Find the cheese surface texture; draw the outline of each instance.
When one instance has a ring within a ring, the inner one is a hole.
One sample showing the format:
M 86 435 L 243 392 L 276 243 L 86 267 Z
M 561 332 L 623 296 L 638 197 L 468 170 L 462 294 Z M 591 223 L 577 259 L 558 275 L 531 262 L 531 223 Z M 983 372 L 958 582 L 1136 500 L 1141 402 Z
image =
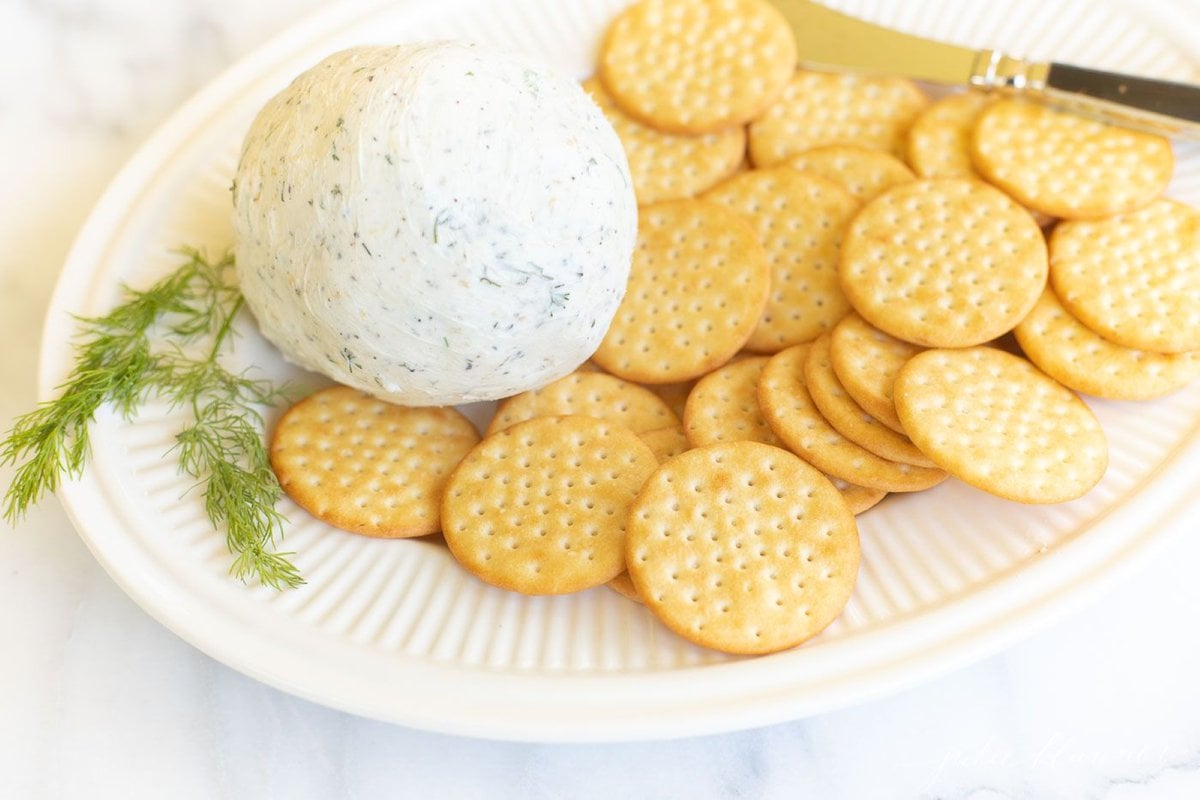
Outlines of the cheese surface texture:
M 445 405 L 504 397 L 548 383 L 572 371 L 597 349 L 625 291 L 636 233 L 637 210 L 626 160 L 614 131 L 577 83 L 532 62 L 465 44 L 445 42 L 387 47 L 360 47 L 336 53 L 303 74 L 262 108 L 245 138 L 234 189 L 237 270 L 240 286 L 262 332 L 290 361 L 387 400 L 407 405 Z

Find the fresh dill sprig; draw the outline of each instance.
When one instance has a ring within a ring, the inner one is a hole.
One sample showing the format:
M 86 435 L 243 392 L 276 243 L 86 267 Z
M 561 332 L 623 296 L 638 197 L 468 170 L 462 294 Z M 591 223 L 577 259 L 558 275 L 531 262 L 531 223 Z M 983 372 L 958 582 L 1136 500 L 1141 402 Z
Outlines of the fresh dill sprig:
M 13 525 L 65 478 L 81 476 L 89 454 L 89 425 L 102 405 L 109 404 L 125 419 L 132 419 L 145 402 L 154 397 L 191 412 L 191 422 L 175 436 L 180 470 L 202 485 L 206 511 L 214 527 L 225 532 L 228 547 L 234 559 L 230 572 L 243 581 L 253 577 L 276 589 L 296 586 L 304 582 L 286 553 L 274 552 L 276 541 L 282 537 L 284 519 L 274 507 L 282 492 L 270 466 L 262 435 L 262 408 L 276 404 L 284 394 L 268 381 L 228 371 L 219 358 L 233 334 L 233 322 L 244 301 L 236 285 L 229 280 L 232 255 L 210 261 L 195 250 L 186 249 L 182 266 L 146 290 L 125 289 L 124 303 L 102 317 L 79 319 L 83 335 L 75 347 L 76 362 L 58 397 L 17 418 L 0 446 L 0 464 L 19 466 L 5 494 L 3 516 Z M 202 357 L 189 356 L 186 346 L 200 347 L 203 340 L 210 340 Z M 158 345 L 162 333 L 170 340 Z

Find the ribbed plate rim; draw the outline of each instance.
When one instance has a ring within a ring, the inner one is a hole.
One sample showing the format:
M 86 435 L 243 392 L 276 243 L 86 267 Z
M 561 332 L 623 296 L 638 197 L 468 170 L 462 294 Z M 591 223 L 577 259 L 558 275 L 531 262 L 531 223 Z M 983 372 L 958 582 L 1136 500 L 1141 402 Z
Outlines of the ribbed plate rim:
M 883 659 L 851 675 L 829 670 L 826 680 L 798 686 L 771 668 L 767 659 L 669 671 L 661 675 L 523 675 L 397 659 L 397 674 L 412 679 L 419 690 L 381 693 L 377 687 L 362 687 L 342 672 L 354 659 L 317 657 L 307 664 L 253 630 L 238 630 L 237 620 L 206 614 L 189 590 L 148 569 L 152 566 L 120 532 L 126 517 L 119 499 L 107 493 L 96 465 L 58 494 L 84 541 L 111 576 L 143 609 L 197 648 L 240 671 L 296 695 L 362 715 L 437 731 L 506 739 L 552 741 L 627 740 L 681 736 L 742 728 L 811 714 L 883 694 L 991 653 L 1087 602 L 1137 566 L 1184 528 L 1181 521 L 1200 508 L 1200 498 L 1188 498 L 1183 490 L 1189 469 L 1200 461 L 1200 440 L 1194 431 L 1146 483 L 1144 496 L 1161 502 L 1158 514 L 1105 558 L 1090 558 L 1082 544 L 1022 571 L 1020 592 L 1009 582 L 972 595 L 971 602 L 889 626 L 874 646 L 886 651 L 890 639 L 917 640 L 939 629 L 956 633 L 891 663 Z M 80 307 L 71 285 L 102 260 L 110 232 L 154 170 L 229 99 L 258 75 L 308 49 L 333 30 L 360 24 L 385 7 L 429 8 L 428 0 L 342 0 L 285 32 L 224 73 L 170 118 L 126 165 L 98 203 L 71 250 L 46 317 L 39 375 L 39 397 L 51 398 L 62 364 L 53 356 L 61 350 L 65 309 Z M 1093 523 L 1107 530 L 1133 522 L 1126 506 Z M 431 682 L 458 695 L 429 700 Z

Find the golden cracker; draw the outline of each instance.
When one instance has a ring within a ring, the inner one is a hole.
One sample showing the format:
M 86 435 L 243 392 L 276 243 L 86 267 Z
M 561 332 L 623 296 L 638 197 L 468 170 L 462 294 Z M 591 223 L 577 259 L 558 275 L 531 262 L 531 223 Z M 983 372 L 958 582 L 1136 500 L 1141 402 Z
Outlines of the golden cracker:
M 645 384 L 645 387 L 660 397 L 681 420 L 683 417 L 687 399 L 691 391 L 697 383 L 697 379 L 677 383 L 661 384 Z M 745 350 L 731 357 L 728 364 L 752 356 Z
M 976 169 L 972 157 L 972 140 L 975 126 L 982 112 L 997 99 L 996 95 L 970 91 L 948 96 L 934 103 L 919 115 L 909 132 L 907 144 L 907 159 L 919 177 L 970 178 L 984 179 Z M 1043 230 L 1057 221 L 1053 216 L 1031 209 L 1031 215 Z
M 906 151 L 908 162 L 919 177 L 930 178 L 979 178 L 971 157 L 971 139 L 977 120 L 984 110 L 997 99 L 995 95 L 972 91 L 947 96 L 931 104 L 916 117 L 908 134 Z
M 638 203 L 644 205 L 670 200 L 693 197 L 738 171 L 745 158 L 746 136 L 744 127 L 737 126 L 725 131 L 695 136 L 672 134 L 645 125 L 622 112 L 597 78 L 584 82 L 584 88 L 592 97 L 615 130 L 626 154 Z
M 843 437 L 825 419 L 812 399 L 805 382 L 804 366 L 811 343 L 787 349 L 772 357 L 762 372 L 758 385 L 758 397 L 761 413 L 777 436 L 792 451 L 825 473 L 857 485 L 887 491 L 905 492 L 923 490 L 941 482 L 946 476 L 942 470 L 910 465 L 884 459 Z
M 1060 222 L 1051 238 L 1051 280 L 1058 298 L 1071 314 L 1101 336 L 1126 347 L 1173 354 L 1200 349 L 1200 211 L 1174 200 L 1160 199 L 1137 211 L 1104 219 Z
M 710 133 L 741 125 L 756 117 L 775 100 L 793 73 L 796 61 L 795 36 L 779 11 L 762 0 L 642 0 L 627 8 L 611 25 L 600 49 L 599 76 L 620 107 L 627 113 L 662 130 L 688 134 Z
M 623 572 L 606 584 L 609 588 L 628 599 L 638 603 L 643 603 L 637 592 L 637 590 L 627 572 Z
M 682 426 L 672 426 L 640 434 L 641 439 L 654 453 L 659 462 L 665 461 L 688 450 L 690 445 Z
M 333 386 L 315 393 L 293 405 L 279 421 L 270 440 L 270 463 L 284 491 L 300 506 L 319 519 L 344 530 L 379 538 L 408 538 L 437 532 L 440 528 L 439 507 L 446 478 L 479 439 L 479 435 L 469 420 L 453 408 L 410 408 L 390 404 L 344 386 Z
M 631 503 L 658 464 L 652 452 L 633 432 L 609 422 L 581 416 L 556 416 L 531 419 L 486 438 L 466 456 L 447 483 L 442 506 L 443 534 L 452 553 L 462 565 L 489 584 L 527 594 L 563 594 L 601 585 L 616 578 L 624 569 L 625 528 Z
M 602 373 L 605 371 L 599 366 L 593 360 L 589 359 L 577 367 L 575 371 L 578 372 L 597 372 Z
M 837 377 L 850 397 L 874 418 L 895 431 L 903 434 L 903 429 L 895 410 L 892 394 L 895 376 L 907 360 L 925 348 L 895 338 L 872 326 L 855 312 L 845 316 L 833 330 L 830 345 L 830 359 Z
M 1075 394 L 1021 358 L 990 346 L 949 350 L 930 350 L 913 357 L 897 376 L 895 394 L 897 410 L 912 440 L 947 472 L 974 487 L 1022 503 L 1056 503 L 1080 497 L 1101 480 L 1108 462 L 1107 440 L 1094 414 Z
M 1033 306 L 1045 285 L 1048 269 L 1046 245 L 1041 230 L 1028 212 L 1000 191 L 980 181 L 964 179 L 927 179 L 897 186 L 870 202 L 849 226 L 841 251 L 840 274 L 844 293 L 857 312 L 871 324 L 900 339 L 931 347 L 964 347 L 992 340 L 1012 329 Z
M 650 478 L 632 507 L 627 538 L 628 571 L 641 599 L 671 630 L 698 644 L 731 653 L 767 653 L 793 647 L 819 633 L 841 613 L 854 587 L 861 552 L 854 517 L 833 485 L 816 470 L 786 451 L 753 442 L 734 442 L 693 450 L 665 464 Z
M 835 373 L 830 356 L 831 334 L 825 334 L 813 343 L 805 360 L 804 369 L 805 384 L 815 405 L 832 427 L 848 440 L 886 459 L 919 466 L 931 467 L 936 466 L 906 436 L 884 425 L 868 413 L 848 395 Z
M 544 387 L 516 395 L 501 402 L 485 434 L 489 436 L 519 422 L 543 416 L 582 415 L 614 422 L 638 433 L 679 424 L 680 420 L 658 396 L 644 388 L 605 373 L 588 371 L 573 373 Z
M 722 367 L 699 381 L 689 396 L 685 409 L 683 426 L 689 443 L 696 447 L 722 442 L 751 441 L 782 446 L 781 442 L 767 423 L 759 409 L 757 387 L 759 377 L 769 358 L 760 356 L 740 360 Z
M 796 72 L 779 97 L 749 128 L 749 150 L 753 163 L 759 167 L 772 166 L 814 148 L 830 144 L 851 144 L 882 150 L 897 156 L 902 156 L 905 136 L 914 119 L 929 102 L 915 83 L 902 78 L 872 77 L 801 70 Z
M 725 363 L 740 350 L 755 328 L 766 304 L 772 276 L 766 253 L 757 241 L 755 231 L 737 213 L 714 203 L 689 198 L 647 206 L 639 212 L 639 231 L 626 293 L 593 360 L 610 373 L 629 380 L 650 383 L 675 383 L 699 377 Z
M 838 259 L 845 229 L 861 206 L 847 190 L 826 179 L 782 167 L 737 174 L 703 196 L 741 213 L 751 224 L 767 252 L 772 271 L 770 296 L 761 320 L 747 342 L 747 348 L 759 352 L 771 353 L 800 342 L 810 341 L 833 326 L 849 308 L 839 284 Z
M 878 150 L 855 145 L 827 145 L 804 152 L 787 162 L 791 168 L 831 180 L 845 188 L 860 202 L 865 203 L 891 187 L 914 180 L 916 176 L 903 161 L 888 153 Z
M 659 384 L 648 384 L 644 386 L 661 398 L 681 420 L 682 419 L 687 398 L 695 384 L 696 380 L 690 380 L 677 383 Z
M 826 475 L 841 494 L 851 512 L 857 516 L 872 508 L 880 502 L 889 493 L 883 490 L 864 487 L 857 485 L 836 477 Z
M 1173 392 L 1200 376 L 1200 349 L 1170 355 L 1120 346 L 1105 339 L 1076 319 L 1062 305 L 1048 286 L 1039 302 L 1015 331 L 1022 350 L 1035 365 L 1056 380 L 1072 389 L 1098 397 L 1122 400 L 1146 400 Z
M 999 186 L 1027 207 L 1052 216 L 1071 219 L 1094 217 L 1134 211 L 1163 193 L 1173 172 L 1174 156 L 1168 139 L 1090 120 L 1072 114 L 1055 111 L 1042 105 L 1010 99 L 995 103 L 980 115 L 972 137 L 972 158 L 975 168 L 989 181 Z

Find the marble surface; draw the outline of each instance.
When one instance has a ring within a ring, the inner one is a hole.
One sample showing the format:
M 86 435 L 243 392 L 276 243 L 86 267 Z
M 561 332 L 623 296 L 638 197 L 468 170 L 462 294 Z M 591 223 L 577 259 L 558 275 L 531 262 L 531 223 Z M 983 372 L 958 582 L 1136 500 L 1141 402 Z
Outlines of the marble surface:
M 893 696 L 806 720 L 746 732 L 658 743 L 559 746 L 489 742 L 436 735 L 355 718 L 264 687 L 193 650 L 142 612 L 111 582 L 82 545 L 56 501 L 50 498 L 14 529 L 0 527 L 0 798 L 447 797 L 690 797 L 955 798 L 1105 798 L 1111 800 L 1200 797 L 1200 585 L 1200 531 L 1176 538 L 1098 601 L 999 655 Z M 2 0 L 0 8 L 0 419 L 4 423 L 33 404 L 37 333 L 59 266 L 87 211 L 122 162 L 169 112 L 209 78 L 299 15 L 319 5 L 313 0 Z M 1200 1 L 1168 3 L 1164 14 L 1189 25 L 1179 30 L 1200 31 Z M 0 467 L 0 485 L 7 485 L 13 470 Z

